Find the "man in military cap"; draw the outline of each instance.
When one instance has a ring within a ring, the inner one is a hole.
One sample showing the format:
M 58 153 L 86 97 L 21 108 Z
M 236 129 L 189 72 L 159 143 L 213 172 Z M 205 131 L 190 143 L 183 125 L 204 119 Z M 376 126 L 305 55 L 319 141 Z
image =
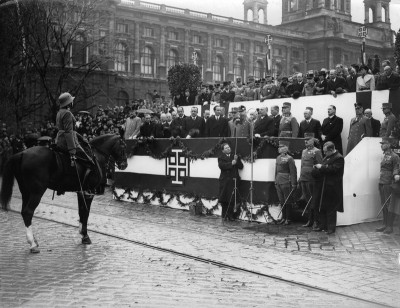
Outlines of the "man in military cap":
M 391 134 L 393 129 L 394 129 L 396 121 L 396 117 L 395 116 L 392 112 L 392 104 L 390 103 L 383 103 L 382 106 L 382 110 L 385 116 L 385 117 L 381 124 L 380 135 L 380 137 L 389 137 Z
M 299 125 L 295 117 L 292 116 L 291 111 L 291 103 L 287 102 L 284 102 L 282 108 L 282 117 L 280 122 L 279 131 L 279 137 L 288 137 L 297 138 L 298 136 L 299 129 Z
M 277 96 L 279 98 L 286 98 L 290 96 L 287 94 L 288 78 L 289 77 L 282 77 L 280 82 L 279 83 L 278 87 Z
M 295 163 L 293 157 L 288 154 L 289 146 L 289 142 L 280 141 L 278 151 L 280 155 L 276 159 L 275 184 L 276 189 L 280 203 L 281 207 L 285 206 L 282 212 L 282 218 L 279 223 L 282 223 L 286 225 L 290 224 L 292 201 L 291 194 L 292 190 L 296 188 L 297 184 L 297 171 Z
M 276 98 L 278 88 L 274 85 L 272 77 L 273 76 L 267 75 L 265 79 L 266 79 L 266 83 L 264 87 L 260 90 L 260 101 L 262 102 L 266 99 L 271 99 Z
M 313 134 L 313 137 L 317 138 L 320 143 L 322 141 L 321 136 L 322 134 L 321 129 L 321 125 L 320 121 L 313 118 L 312 119 L 313 112 L 313 108 L 311 107 L 306 107 L 305 111 L 304 112 L 304 120 L 300 122 L 299 132 L 298 137 L 301 138 L 305 138 L 306 133 L 307 134 Z
M 234 101 L 234 92 L 230 90 L 230 82 L 228 81 L 224 81 L 223 84 L 223 88 L 220 97 L 220 104 L 221 104 L 225 107 L 226 104 Z
M 392 151 L 391 145 L 390 138 L 386 137 L 383 137 L 381 142 L 381 148 L 383 152 L 383 156 L 380 165 L 380 175 L 378 187 L 382 206 L 386 203 L 385 207 L 383 209 L 383 226 L 376 229 L 377 232 L 383 232 L 388 226 L 388 214 L 389 202 L 392 200 L 388 200 L 391 196 L 392 191 L 390 186 L 392 183 L 394 178 L 395 172 L 398 167 L 400 160 L 399 156 Z
M 346 155 L 348 155 L 355 146 L 365 137 L 372 137 L 372 129 L 370 120 L 364 115 L 364 111 L 363 107 L 361 103 L 354 103 L 355 109 L 356 117 L 352 118 L 351 120 L 348 139 L 347 150 Z
M 239 107 L 234 107 L 231 112 L 232 112 L 233 118 L 228 123 L 230 130 L 230 136 L 233 137 L 249 137 L 250 135 L 250 125 L 246 117 L 246 109 L 243 105 Z
M 318 211 L 315 207 L 315 202 L 313 202 L 316 198 L 314 194 L 314 186 L 316 179 L 312 175 L 313 166 L 317 164 L 321 164 L 323 159 L 321 150 L 315 147 L 315 143 L 317 142 L 317 139 L 313 137 L 313 133 L 305 133 L 305 143 L 306 149 L 303 150 L 301 160 L 301 167 L 300 176 L 298 181 L 298 185 L 302 192 L 302 197 L 308 204 L 308 220 L 304 227 L 316 227 L 318 224 Z

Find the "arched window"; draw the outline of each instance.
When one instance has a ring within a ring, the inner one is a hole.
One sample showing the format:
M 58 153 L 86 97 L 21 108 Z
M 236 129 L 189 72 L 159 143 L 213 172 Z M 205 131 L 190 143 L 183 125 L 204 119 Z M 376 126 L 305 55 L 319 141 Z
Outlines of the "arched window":
M 218 56 L 216 56 L 216 57 L 213 64 L 213 80 L 216 81 L 223 81 L 224 76 L 223 75 L 223 61 L 222 57 Z
M 86 63 L 86 46 L 84 38 L 82 35 L 78 34 L 73 42 L 72 41 L 71 48 L 71 57 L 72 65 L 76 67 L 80 67 Z
M 382 17 L 382 22 L 387 22 L 386 17 L 386 8 L 384 7 L 382 7 L 381 15 Z
M 249 21 L 253 21 L 253 10 L 249 9 L 247 11 L 247 20 Z
M 264 71 L 264 66 L 262 61 L 256 61 L 254 69 L 254 78 L 259 79 L 263 77 Z
M 154 72 L 153 67 L 153 50 L 148 47 L 144 47 L 144 48 L 141 55 L 141 73 L 146 76 L 153 76 Z
M 244 79 L 244 62 L 243 60 L 238 58 L 234 66 L 234 73 L 235 81 L 239 76 L 243 81 Z
M 178 63 L 178 53 L 174 50 L 170 49 L 167 55 L 167 59 L 166 63 L 167 67 L 168 68 L 172 66 L 173 66 Z
M 372 8 L 369 8 L 368 12 L 369 10 L 368 22 L 371 23 L 375 22 L 375 16 L 374 12 Z
M 117 104 L 120 106 L 125 106 L 126 103 L 129 103 L 129 96 L 127 92 L 122 90 L 118 92 L 117 100 Z
M 115 70 L 118 71 L 127 71 L 128 69 L 128 54 L 126 46 L 122 43 L 118 43 L 116 46 L 115 55 Z
M 259 9 L 258 12 L 258 17 L 259 23 L 264 24 L 265 17 L 264 13 L 265 15 L 264 9 Z

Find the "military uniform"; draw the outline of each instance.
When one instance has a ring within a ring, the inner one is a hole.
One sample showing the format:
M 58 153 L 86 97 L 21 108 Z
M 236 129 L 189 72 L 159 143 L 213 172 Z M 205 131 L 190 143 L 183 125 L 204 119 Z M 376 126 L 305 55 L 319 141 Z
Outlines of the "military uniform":
M 302 191 L 302 196 L 306 202 L 310 202 L 308 206 L 308 221 L 307 226 L 312 226 L 314 222 L 317 224 L 318 216 L 318 211 L 315 206 L 315 198 L 316 200 L 314 189 L 315 178 L 312 175 L 313 166 L 317 164 L 321 164 L 323 159 L 321 150 L 315 147 L 312 149 L 304 149 L 302 153 L 301 161 L 301 165 L 300 176 L 298 181 Z
M 347 150 L 346 155 L 348 155 L 357 144 L 361 141 L 363 137 L 372 137 L 372 128 L 370 120 L 366 116 L 360 115 L 362 116 L 355 117 L 351 119 L 350 127 L 349 132 Z
M 268 83 L 261 89 L 260 94 L 260 101 L 262 102 L 266 99 L 271 99 L 276 98 L 278 91 L 277 87 L 272 83 Z
M 380 130 L 380 137 L 389 137 L 391 134 L 392 130 L 393 130 L 395 125 L 396 119 L 395 115 L 391 112 L 390 113 L 390 114 L 386 116 L 382 122 Z
M 275 184 L 276 189 L 281 206 L 284 206 L 286 199 L 287 201 L 284 209 L 282 213 L 282 220 L 290 220 L 291 206 L 292 200 L 287 200 L 291 191 L 295 187 L 297 186 L 297 171 L 293 157 L 287 154 L 280 154 L 276 159 Z
M 291 114 L 288 116 L 282 115 L 280 122 L 279 129 L 279 137 L 291 137 L 296 138 L 298 135 L 299 129 L 299 125 L 295 117 L 294 118 Z
M 67 109 L 60 109 L 56 117 L 56 126 L 58 130 L 55 143 L 56 143 L 58 147 L 69 152 L 74 155 L 78 152 L 83 150 L 79 143 L 75 129 L 76 127 L 76 120 L 72 113 Z

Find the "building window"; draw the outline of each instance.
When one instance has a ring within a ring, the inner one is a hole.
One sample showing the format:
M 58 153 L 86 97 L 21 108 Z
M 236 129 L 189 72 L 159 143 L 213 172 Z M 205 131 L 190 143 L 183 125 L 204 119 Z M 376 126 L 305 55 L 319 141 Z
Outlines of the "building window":
M 193 38 L 193 43 L 196 44 L 201 44 L 201 36 L 199 35 L 194 35 Z
M 313 9 L 314 9 L 318 7 L 318 0 L 313 0 Z
M 331 7 L 331 0 L 325 0 L 325 8 L 330 9 Z
M 263 46 L 261 45 L 256 45 L 255 48 L 255 52 L 258 53 L 263 53 Z
M 117 23 L 116 30 L 119 33 L 128 33 L 128 25 L 126 24 L 121 23 Z
M 275 48 L 273 54 L 276 56 L 282 56 L 282 49 L 280 48 Z
M 254 71 L 254 77 L 257 79 L 259 79 L 263 77 L 264 71 L 264 66 L 262 61 L 256 61 Z
M 297 0 L 289 0 L 289 10 L 290 12 L 298 10 L 298 7 Z
M 148 37 L 152 37 L 154 36 L 154 32 L 153 28 L 145 27 L 144 30 L 144 36 Z
M 219 56 L 217 56 L 214 61 L 213 66 L 213 80 L 216 81 L 222 81 L 223 79 L 223 61 L 221 57 Z
M 106 31 L 102 30 L 100 30 L 99 37 L 99 54 L 101 55 L 105 55 L 107 53 L 106 36 Z
M 345 0 L 341 0 L 340 5 L 340 10 L 344 12 L 345 10 Z
M 239 51 L 244 51 L 244 44 L 241 42 L 236 42 L 236 44 L 235 49 Z
M 293 50 L 292 52 L 293 58 L 298 59 L 300 58 L 300 52 L 297 50 Z
M 175 65 L 176 63 L 177 65 L 178 59 L 178 55 L 176 51 L 175 50 L 171 50 L 168 52 L 167 59 L 166 63 L 168 68 Z
M 116 46 L 115 57 L 115 70 L 118 71 L 127 71 L 128 69 L 128 54 L 127 49 L 125 45 L 121 43 L 118 43 Z
M 244 79 L 244 63 L 242 59 L 237 59 L 235 64 L 234 67 L 234 74 L 235 80 L 240 77 L 243 81 Z
M 171 40 L 178 40 L 178 32 L 170 31 L 168 34 L 168 38 Z
M 78 34 L 73 42 L 72 41 L 71 48 L 71 57 L 72 65 L 76 67 L 80 67 L 86 63 L 86 45 L 83 36 Z
M 144 47 L 144 48 L 141 55 L 141 73 L 146 76 L 153 76 L 153 51 L 148 47 Z
M 117 100 L 117 104 L 120 106 L 125 106 L 128 102 L 129 104 L 129 96 L 127 92 L 122 90 L 118 92 Z
M 223 40 L 218 38 L 216 39 L 215 40 L 215 47 L 223 47 Z

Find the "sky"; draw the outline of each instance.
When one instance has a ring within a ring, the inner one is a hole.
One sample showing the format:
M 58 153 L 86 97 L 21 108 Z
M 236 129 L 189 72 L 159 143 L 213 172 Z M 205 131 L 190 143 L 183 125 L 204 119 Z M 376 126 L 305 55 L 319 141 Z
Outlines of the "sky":
M 160 4 L 198 11 L 208 13 L 240 19 L 244 19 L 243 6 L 243 0 L 199 0 L 195 1 L 191 0 L 146 0 L 144 1 Z M 268 24 L 273 25 L 277 25 L 281 23 L 282 0 L 268 0 L 268 10 L 267 14 L 268 20 Z M 397 32 L 400 28 L 400 0 L 392 0 L 390 7 L 391 28 Z M 352 18 L 353 22 L 364 23 L 364 5 L 363 0 L 352 0 L 352 6 L 351 10 L 352 14 Z

